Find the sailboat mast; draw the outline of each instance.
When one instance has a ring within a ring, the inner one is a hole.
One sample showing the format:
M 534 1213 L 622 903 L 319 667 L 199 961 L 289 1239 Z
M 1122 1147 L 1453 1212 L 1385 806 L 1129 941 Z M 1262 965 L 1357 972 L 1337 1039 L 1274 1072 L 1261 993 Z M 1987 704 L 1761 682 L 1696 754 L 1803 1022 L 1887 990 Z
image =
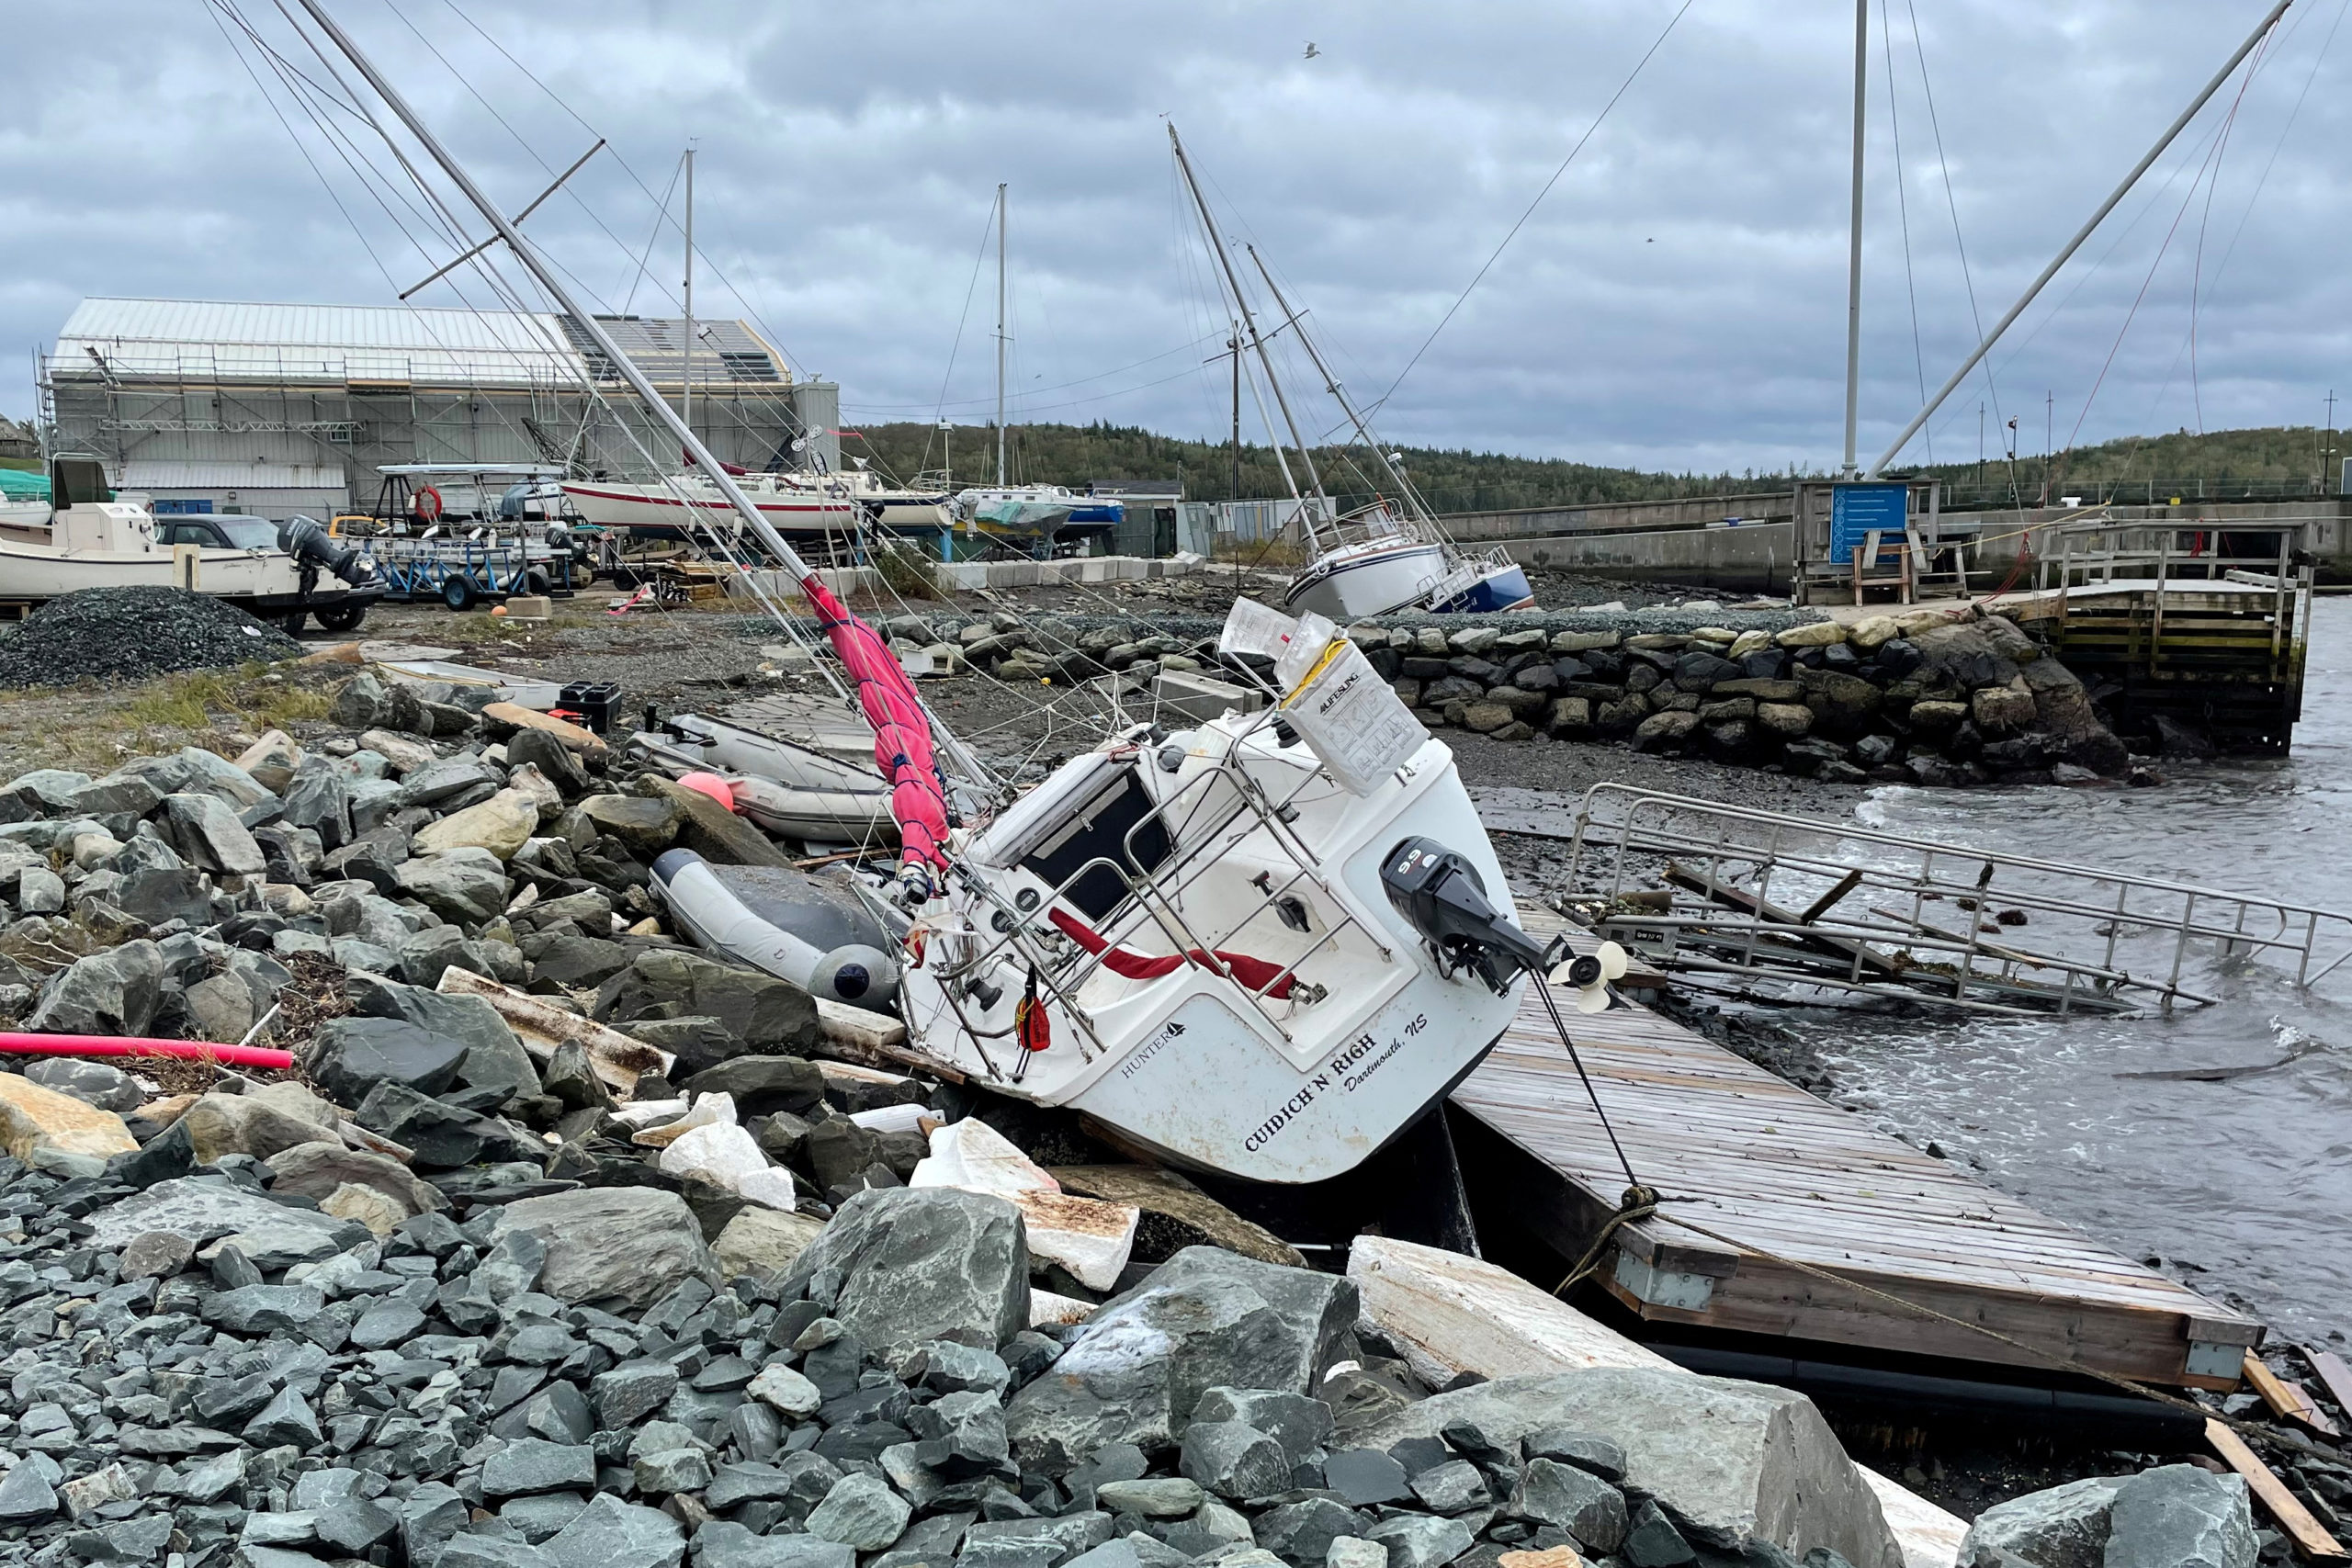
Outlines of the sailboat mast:
M 1849 236 L 1849 298 L 1843 456 L 1840 475 L 1848 479 L 1856 477 L 1860 341 L 1860 320 L 1869 0 L 1856 0 Z
M 559 309 L 586 334 L 658 422 L 665 424 L 763 544 L 797 581 L 807 581 L 814 574 L 760 511 L 594 316 L 580 308 L 557 274 L 489 198 L 420 118 L 405 98 L 325 10 L 321 0 L 298 1 L 484 220 Z
M 1359 436 L 1372 450 L 1385 473 L 1415 510 L 1426 513 L 1427 509 L 1405 475 L 1393 464 L 1384 445 L 1377 440 L 1312 342 L 1300 318 L 1291 308 L 1253 244 L 1245 246 L 1283 317 L 1325 382 L 1327 389 L 1342 409 Z
M 1292 439 L 1292 443 L 1307 471 L 1309 482 L 1317 501 L 1329 504 L 1319 478 L 1294 417 L 1226 248 L 1219 235 L 1171 120 L 1169 130 L 1175 158 L 1203 223 L 1204 234 L 1225 276 Z M 1282 465 L 1285 481 L 1295 499 L 1304 500 L 1285 461 Z M 1275 443 L 1277 458 L 1281 457 L 1279 440 Z M 1314 532 L 1311 520 L 1307 525 L 1310 535 Z
M 682 419 L 691 431 L 692 425 L 692 400 L 691 385 L 695 328 L 693 297 L 694 269 L 694 186 L 695 151 L 690 145 L 684 152 L 684 260 L 683 288 L 684 342 L 682 362 Z
M 996 331 L 997 452 L 996 457 L 997 484 L 1001 489 L 1007 485 L 1007 444 L 1005 395 L 1007 339 L 1006 331 L 1007 280 L 1006 276 L 1006 247 L 1007 185 L 1001 182 L 998 187 L 998 300 Z

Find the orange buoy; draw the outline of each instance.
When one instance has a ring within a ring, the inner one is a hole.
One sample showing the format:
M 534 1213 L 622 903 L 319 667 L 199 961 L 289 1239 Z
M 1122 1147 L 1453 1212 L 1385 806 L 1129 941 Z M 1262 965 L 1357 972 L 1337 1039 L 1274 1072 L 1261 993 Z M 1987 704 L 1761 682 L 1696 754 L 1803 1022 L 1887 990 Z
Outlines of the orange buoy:
M 726 779 L 717 774 L 705 772 L 696 772 L 683 775 L 678 782 L 682 787 L 699 793 L 717 802 L 730 812 L 735 811 L 735 801 L 732 788 Z

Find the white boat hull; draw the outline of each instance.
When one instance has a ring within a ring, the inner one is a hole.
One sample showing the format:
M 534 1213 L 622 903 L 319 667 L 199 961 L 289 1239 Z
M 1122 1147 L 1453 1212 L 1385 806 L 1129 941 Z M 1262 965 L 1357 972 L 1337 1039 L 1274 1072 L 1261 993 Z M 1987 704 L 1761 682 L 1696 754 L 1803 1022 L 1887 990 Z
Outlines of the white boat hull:
M 51 547 L 0 539 L 0 600 L 17 602 L 43 601 L 88 588 L 127 586 L 174 586 L 174 558 L 168 547 L 147 551 L 61 551 Z M 299 570 L 291 558 L 280 553 L 220 549 L 202 551 L 198 586 L 204 594 L 232 598 L 292 598 L 300 592 Z M 326 601 L 332 594 L 320 591 L 313 598 Z
M 1518 987 L 1500 996 L 1473 976 L 1445 976 L 1381 886 L 1381 865 L 1402 839 L 1422 835 L 1463 854 L 1477 870 L 1498 907 L 1510 908 L 1502 871 L 1444 745 L 1431 739 L 1370 795 L 1349 795 L 1257 735 L 1240 744 L 1251 774 L 1267 773 L 1269 795 L 1295 808 L 1295 841 L 1315 845 L 1316 875 L 1304 879 L 1262 821 L 1251 813 L 1209 828 L 1170 899 L 1203 942 L 1287 966 L 1313 987 L 1307 999 L 1274 1003 L 1194 963 L 1141 980 L 1094 968 L 1075 995 L 1082 1023 L 1057 989 L 1040 994 L 1052 1031 L 1048 1048 L 1026 1055 L 1011 1036 L 1027 964 L 997 962 L 993 1000 L 956 983 L 959 949 L 990 942 L 991 910 L 935 906 L 919 921 L 921 953 L 903 973 L 899 1001 L 913 1049 L 993 1091 L 1086 1113 L 1120 1139 L 1180 1163 L 1270 1184 L 1316 1182 L 1352 1169 L 1416 1120 L 1486 1055 L 1514 1013 Z M 1215 907 L 1249 911 L 1261 896 L 1252 879 L 1263 869 L 1303 899 L 1311 929 L 1301 934 L 1272 916 L 1245 915 L 1238 931 Z M 1101 932 L 1131 950 L 1170 954 L 1181 943 L 1133 900 Z M 1140 769 L 1154 790 L 1185 792 L 1193 770 L 1250 722 L 1236 715 L 1196 732 L 1184 775 Z M 1038 888 L 1041 917 L 1056 907 L 1051 887 L 1018 870 L 1000 890 Z
M 1443 548 L 1435 542 L 1401 539 L 1352 547 L 1325 555 L 1295 577 L 1285 594 L 1285 608 L 1293 614 L 1317 613 L 1344 626 L 1355 620 L 1386 614 L 1418 602 L 1444 572 Z
M 669 537 L 706 536 L 713 530 L 732 540 L 743 529 L 740 515 L 716 490 L 598 481 L 565 481 L 562 488 L 586 524 L 643 535 Z M 888 530 L 922 531 L 945 529 L 953 525 L 952 510 L 942 500 L 880 498 L 753 490 L 750 496 L 759 513 L 782 534 L 853 536 L 871 520 Z

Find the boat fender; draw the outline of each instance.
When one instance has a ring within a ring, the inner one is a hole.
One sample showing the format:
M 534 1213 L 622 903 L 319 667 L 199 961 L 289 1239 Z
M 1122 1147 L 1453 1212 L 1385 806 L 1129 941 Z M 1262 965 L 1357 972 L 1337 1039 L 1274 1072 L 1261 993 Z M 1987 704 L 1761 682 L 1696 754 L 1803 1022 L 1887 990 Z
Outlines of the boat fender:
M 691 850 L 673 849 L 657 857 L 651 868 L 652 882 L 680 923 L 698 944 L 792 982 L 813 996 L 887 1014 L 892 1010 L 899 977 L 899 964 L 878 926 L 861 932 L 821 897 L 795 894 L 795 884 L 775 877 L 775 868 L 714 867 Z M 726 878 L 777 883 L 757 890 L 757 909 Z M 798 887 L 816 893 L 815 879 L 794 874 Z
M 678 781 L 680 786 L 706 795 L 731 813 L 736 809 L 734 792 L 729 781 L 718 774 L 706 772 L 695 772 L 684 774 Z

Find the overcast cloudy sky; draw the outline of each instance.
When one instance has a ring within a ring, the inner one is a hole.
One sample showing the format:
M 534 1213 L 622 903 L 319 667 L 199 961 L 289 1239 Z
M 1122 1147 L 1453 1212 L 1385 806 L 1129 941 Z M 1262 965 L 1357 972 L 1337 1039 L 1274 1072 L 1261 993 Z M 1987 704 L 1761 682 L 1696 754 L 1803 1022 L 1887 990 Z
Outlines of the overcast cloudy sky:
M 1174 184 L 1163 118 L 1178 123 L 1231 232 L 1257 240 L 1366 400 L 1385 390 L 1679 6 L 1680 0 L 1492 1 L 1430 6 L 1329 0 L 805 4 L 802 0 L 330 0 L 497 197 L 518 206 L 601 133 L 628 163 L 601 159 L 530 228 L 607 307 L 622 303 L 657 213 L 628 169 L 661 192 L 687 138 L 699 140 L 697 240 L 742 303 L 706 278 L 704 313 L 757 314 L 803 370 L 841 381 L 847 423 L 933 415 L 978 422 L 991 405 L 992 269 L 975 272 L 996 182 L 1011 184 L 1016 414 L 1216 434 L 1227 418 L 1220 315 Z M 1652 62 L 1378 417 L 1390 439 L 1676 468 L 1834 464 L 1840 433 L 1852 10 L 1830 0 L 1693 0 Z M 14 90 L 0 104 L 0 412 L 29 412 L 33 357 L 85 294 L 383 304 L 450 252 L 404 238 L 272 81 L 263 92 L 205 0 L 78 0 L 11 17 Z M 2335 37 L 2347 0 L 2298 0 L 2242 96 L 2233 82 L 2032 311 L 1935 430 L 1937 457 L 1973 458 L 1982 401 L 2018 417 L 2022 447 L 2199 423 L 2318 423 L 2329 387 L 2352 394 L 2345 147 L 2352 144 L 2352 36 Z M 1973 341 L 1952 208 L 1985 320 L 1998 313 L 2261 16 L 2261 0 L 1891 0 L 1885 39 L 1874 0 L 1863 430 L 1867 458 L 1917 408 L 1922 376 L 1933 388 Z M 632 304 L 659 310 L 679 270 L 672 236 Z M 273 0 L 239 0 L 256 29 L 294 48 Z M 1922 90 L 1922 55 L 1939 114 L 1951 204 Z

